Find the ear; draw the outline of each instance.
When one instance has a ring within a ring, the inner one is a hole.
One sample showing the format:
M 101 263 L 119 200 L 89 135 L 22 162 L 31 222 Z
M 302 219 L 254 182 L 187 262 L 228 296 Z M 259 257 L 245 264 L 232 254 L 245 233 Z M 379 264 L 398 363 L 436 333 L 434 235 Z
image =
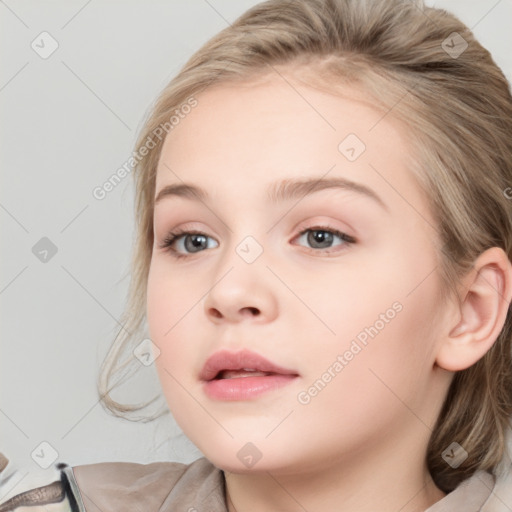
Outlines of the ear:
M 450 371 L 460 371 L 471 366 L 484 356 L 494 343 L 504 326 L 512 296 L 512 265 L 502 248 L 494 247 L 482 253 L 477 259 L 472 269 L 462 280 L 461 305 L 447 313 L 451 316 L 447 325 L 450 331 L 441 342 L 436 359 L 437 366 Z

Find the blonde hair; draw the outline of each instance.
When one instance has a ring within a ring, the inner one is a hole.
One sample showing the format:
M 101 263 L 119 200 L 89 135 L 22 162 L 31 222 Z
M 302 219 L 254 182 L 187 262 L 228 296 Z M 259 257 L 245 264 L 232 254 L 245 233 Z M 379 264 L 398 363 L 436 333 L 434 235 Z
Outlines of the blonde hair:
M 271 0 L 254 6 L 196 52 L 161 94 L 150 112 L 137 143 L 137 152 L 151 139 L 157 144 L 135 167 L 137 237 L 135 241 L 132 264 L 132 278 L 122 328 L 103 363 L 98 384 L 103 405 L 114 415 L 126 417 L 150 404 L 128 405 L 115 401 L 110 394 L 112 378 L 131 365 L 140 366 L 131 353 L 145 332 L 146 287 L 153 246 L 153 206 L 156 170 L 164 138 L 156 141 L 154 136 L 176 109 L 185 104 L 210 85 L 238 81 L 277 72 L 276 66 L 299 65 L 312 82 L 334 91 L 337 84 L 356 84 L 377 109 L 404 122 L 414 147 L 410 168 L 429 199 L 439 237 L 440 271 L 447 290 L 456 291 L 459 280 L 471 267 L 477 257 L 489 247 L 501 247 L 512 260 L 512 224 L 510 202 L 505 191 L 512 183 L 512 100 L 508 82 L 488 51 L 477 42 L 469 29 L 453 15 L 441 9 L 426 7 L 421 0 Z M 428 446 L 427 463 L 433 479 L 442 490 L 449 492 L 478 469 L 495 472 L 506 450 L 506 434 L 512 413 L 512 321 L 509 310 L 504 328 L 488 353 L 469 369 L 456 372 Z M 442 459 L 442 452 L 455 440 L 467 451 L 468 457 L 459 467 L 453 468 Z M 143 419 L 149 421 L 169 411 Z

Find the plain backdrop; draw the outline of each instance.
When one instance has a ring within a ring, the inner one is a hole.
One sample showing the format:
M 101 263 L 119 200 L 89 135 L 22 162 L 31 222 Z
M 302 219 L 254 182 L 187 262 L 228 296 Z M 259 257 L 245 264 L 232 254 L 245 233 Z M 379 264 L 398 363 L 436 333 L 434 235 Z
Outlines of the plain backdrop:
M 157 94 L 202 44 L 258 1 L 242 0 L 132 1 L 92 0 L 6 0 L 0 2 L 0 42 L 1 165 L 0 214 L 2 249 L 0 281 L 1 341 L 0 450 L 18 466 L 31 470 L 41 470 L 32 453 L 45 453 L 73 465 L 105 461 L 149 462 L 159 460 L 190 462 L 202 455 L 178 429 L 169 415 L 153 423 L 131 423 L 108 415 L 99 404 L 95 384 L 101 361 L 117 329 L 129 283 L 127 276 L 133 232 L 133 190 L 130 176 L 100 201 L 91 192 L 107 180 L 129 157 L 144 115 Z M 489 49 L 510 80 L 512 76 L 512 0 L 442 0 L 427 3 L 453 11 L 473 30 L 481 43 Z M 135 386 L 142 397 L 151 398 L 159 385 L 152 365 L 141 372 L 142 380 Z M 52 55 L 44 55 L 58 43 Z

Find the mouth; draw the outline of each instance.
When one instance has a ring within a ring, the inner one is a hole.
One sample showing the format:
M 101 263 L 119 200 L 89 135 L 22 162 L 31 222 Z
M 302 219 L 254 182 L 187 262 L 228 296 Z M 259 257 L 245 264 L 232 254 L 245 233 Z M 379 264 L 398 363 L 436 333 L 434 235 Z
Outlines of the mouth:
M 265 372 L 254 369 L 248 368 L 244 368 L 237 370 L 223 370 L 218 373 L 212 380 L 217 380 L 238 378 L 257 377 L 263 377 L 271 375 L 280 375 L 279 373 L 269 372 Z
M 204 388 L 205 392 L 210 398 L 218 400 L 245 400 L 253 398 L 281 387 L 295 380 L 300 375 L 295 370 L 284 368 L 249 350 L 245 350 L 240 352 L 234 353 L 227 351 L 219 351 L 207 360 L 199 376 Z

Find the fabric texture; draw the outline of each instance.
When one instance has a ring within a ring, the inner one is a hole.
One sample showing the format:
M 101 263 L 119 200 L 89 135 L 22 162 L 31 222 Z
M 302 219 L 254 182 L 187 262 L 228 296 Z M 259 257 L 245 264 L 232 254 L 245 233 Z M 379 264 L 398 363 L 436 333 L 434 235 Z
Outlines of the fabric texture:
M 73 467 L 74 474 L 87 512 L 111 512 L 118 511 L 163 512 L 179 510 L 185 512 L 227 512 L 223 472 L 204 458 L 200 458 L 188 465 L 174 462 L 158 462 L 147 464 L 120 462 L 93 464 Z
M 0 512 L 7 512 L 16 511 L 23 512 L 27 511 L 34 512 L 86 512 L 81 500 L 80 493 L 75 481 L 74 474 L 71 467 L 64 463 L 57 463 L 41 470 L 22 472 L 11 463 L 0 471 Z M 4 456 L 0 454 L 6 461 Z
M 182 510 L 186 512 L 228 512 L 225 496 L 225 482 L 223 472 L 203 457 L 188 465 L 170 462 L 152 463 L 147 465 L 130 463 L 105 463 L 74 467 L 73 471 L 82 495 L 83 502 L 87 512 L 112 512 L 119 510 L 154 512 L 170 512 L 176 510 Z M 428 508 L 425 512 L 512 512 L 512 473 L 510 463 L 498 479 L 489 473 L 482 471 L 477 472 L 444 498 Z
M 70 467 L 62 462 L 55 466 L 59 471 L 65 499 L 53 504 L 37 502 L 41 487 L 32 490 L 32 498 L 37 498 L 26 508 L 22 504 L 21 498 L 31 489 L 0 503 L 0 512 L 173 512 L 178 510 L 185 512 L 227 512 L 224 472 L 203 457 L 189 464 L 173 462 L 157 462 L 146 464 L 127 462 L 105 462 Z M 460 485 L 452 492 L 424 512 L 512 512 L 512 466 L 508 457 L 497 477 L 480 470 Z M 54 486 L 56 481 L 53 476 L 46 484 Z

